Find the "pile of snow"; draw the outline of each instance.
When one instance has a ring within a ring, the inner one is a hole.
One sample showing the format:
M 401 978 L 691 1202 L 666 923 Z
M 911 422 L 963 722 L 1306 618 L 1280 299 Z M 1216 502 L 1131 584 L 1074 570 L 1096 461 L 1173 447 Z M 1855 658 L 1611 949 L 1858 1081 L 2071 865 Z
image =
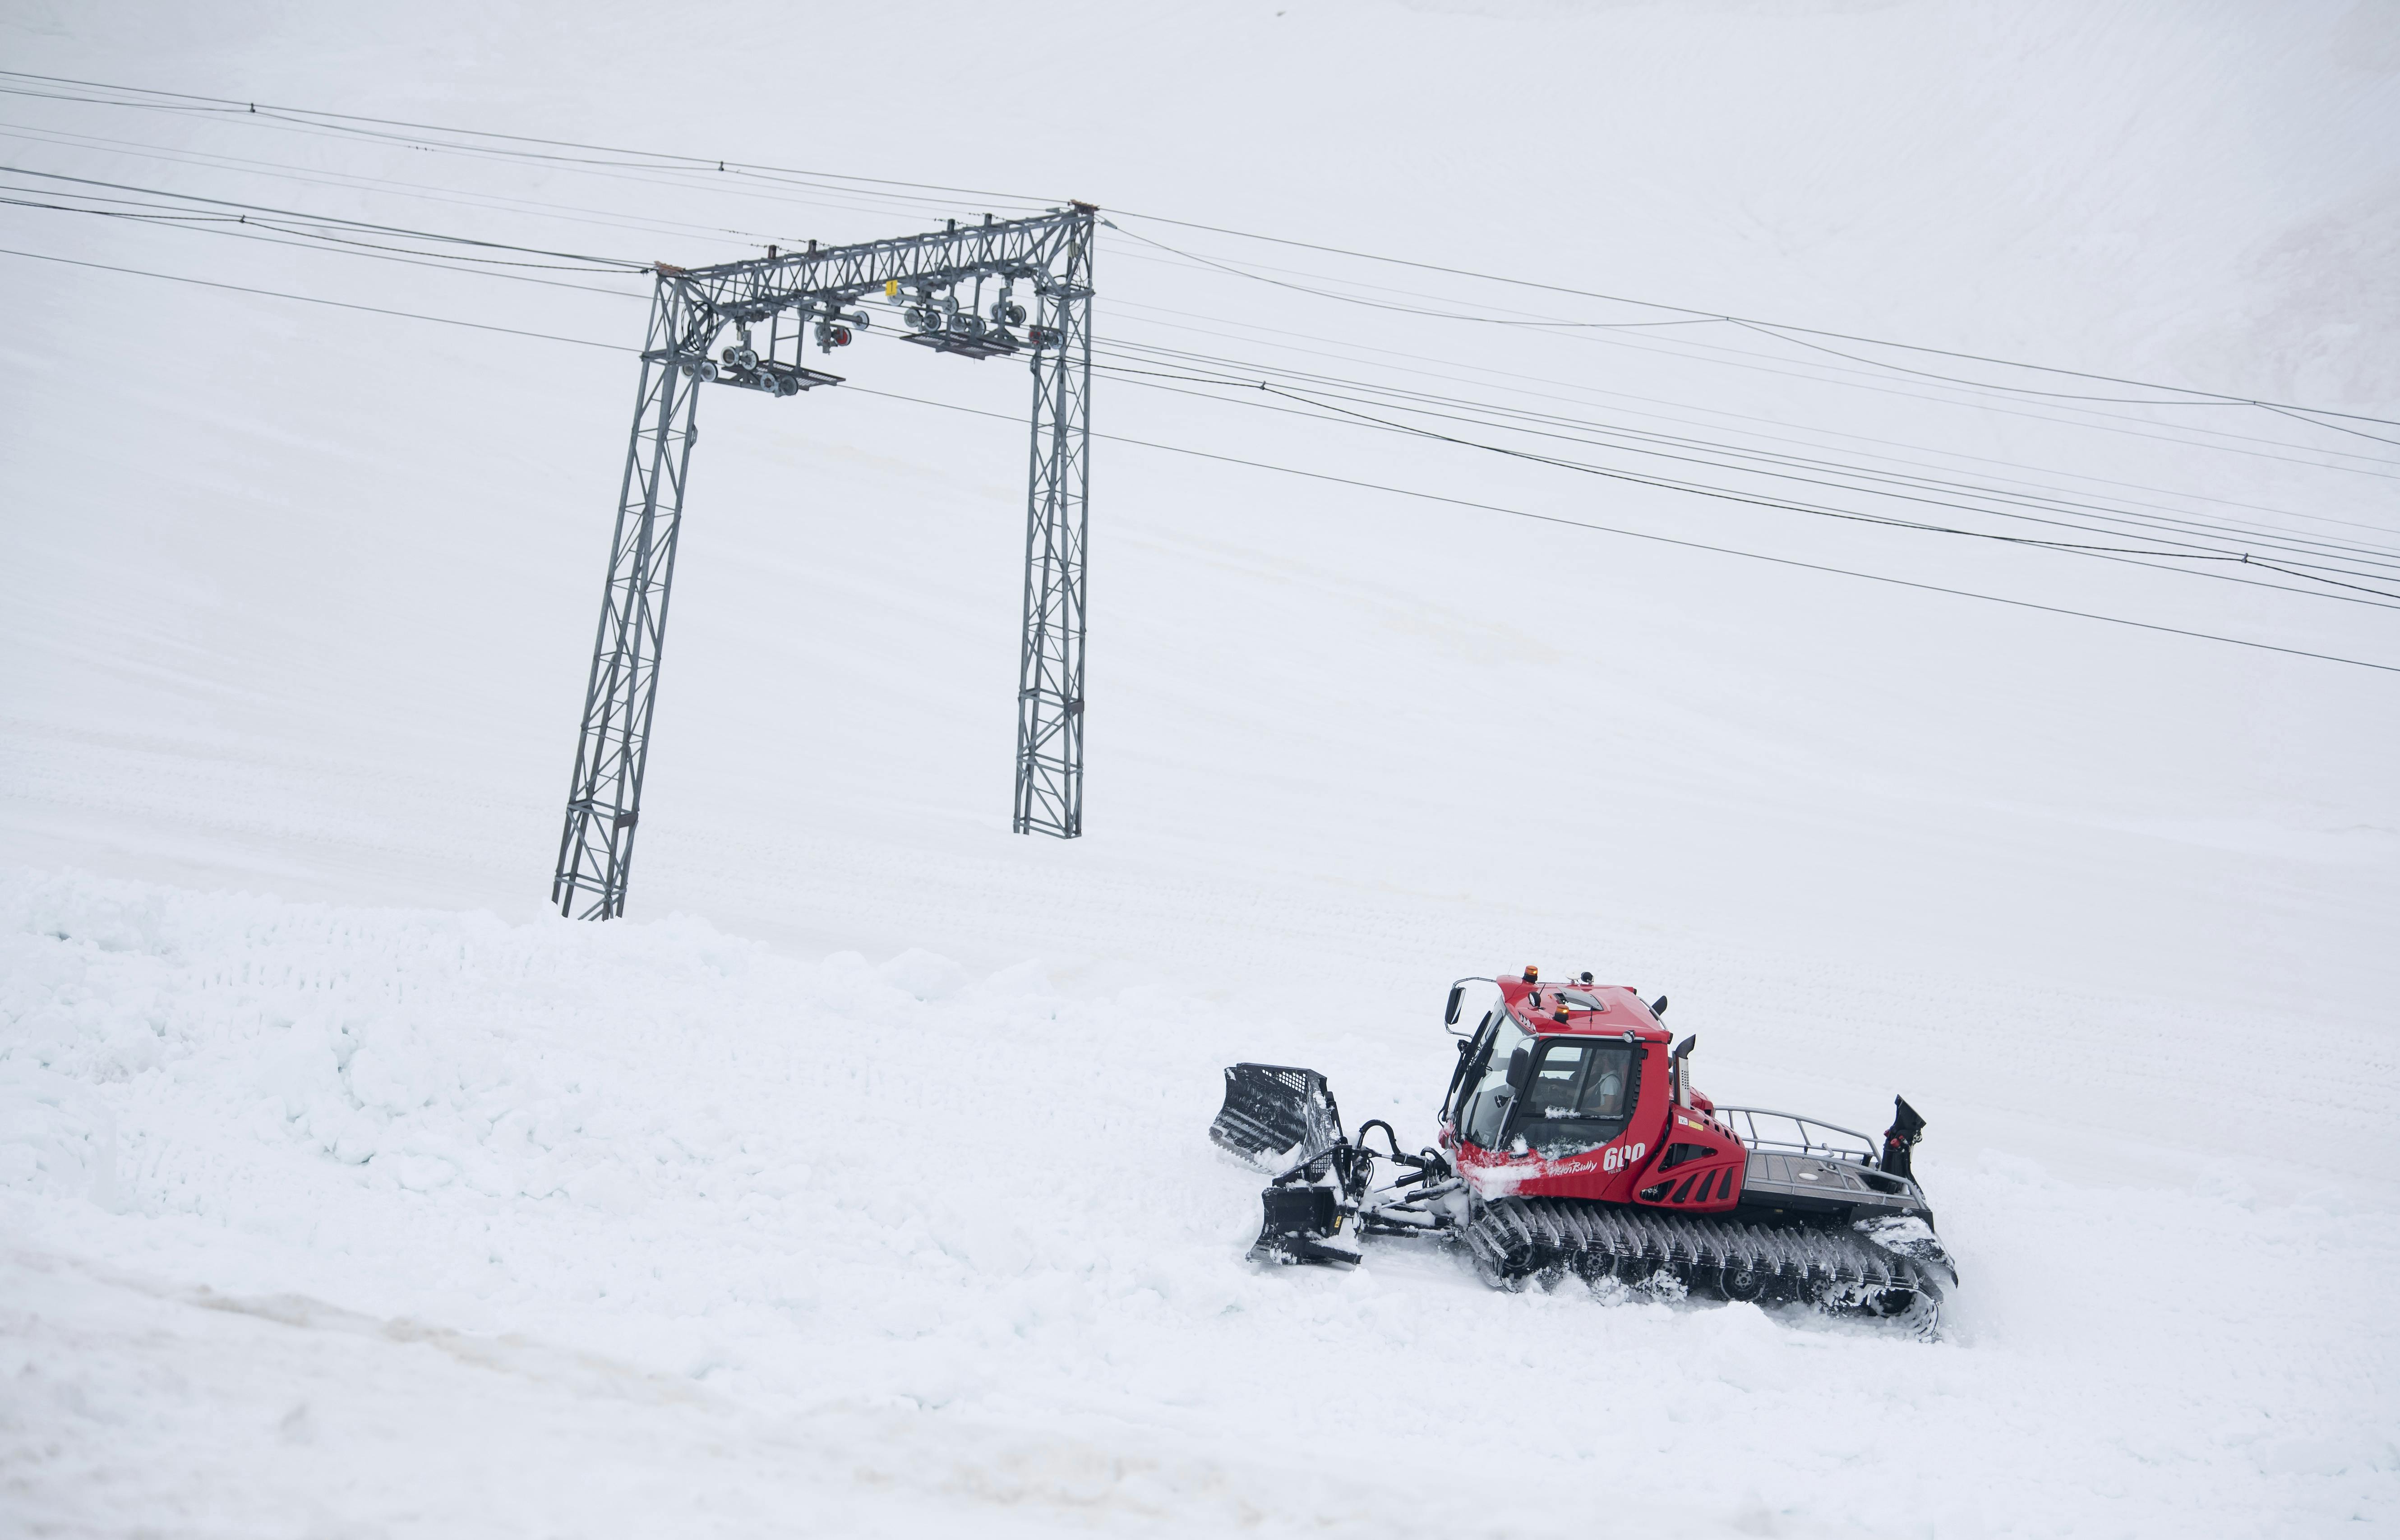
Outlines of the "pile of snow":
M 32 1533 L 746 1535 L 786 1528 L 1009 1533 L 1524 1533 L 1612 1520 L 1690 1533 L 2238 1533 L 2400 1518 L 2400 1467 L 2380 1388 L 2400 1358 L 2381 1293 L 2396 1261 L 2391 1219 L 2333 1183 L 2121 1182 L 2056 1152 L 1927 1146 L 1924 1171 L 1966 1276 L 1951 1332 L 1933 1346 L 1799 1313 L 1489 1293 L 1446 1255 L 1377 1249 L 1354 1275 L 1247 1265 L 1259 1180 L 1206 1144 L 1221 1062 L 1309 1042 L 1381 1068 L 1377 1086 L 1424 1086 L 1444 1042 L 1429 1022 L 1376 1045 L 1324 1039 L 1305 1023 L 1145 988 L 1078 994 L 1033 961 L 978 977 L 931 953 L 798 961 L 686 919 L 599 927 L 430 911 L 350 909 L 22 871 L 0 886 L 1 1506 Z M 1430 1132 L 1423 1096 L 1394 1109 L 1406 1138 Z M 2028 1473 L 2001 1492 L 1963 1471 Z

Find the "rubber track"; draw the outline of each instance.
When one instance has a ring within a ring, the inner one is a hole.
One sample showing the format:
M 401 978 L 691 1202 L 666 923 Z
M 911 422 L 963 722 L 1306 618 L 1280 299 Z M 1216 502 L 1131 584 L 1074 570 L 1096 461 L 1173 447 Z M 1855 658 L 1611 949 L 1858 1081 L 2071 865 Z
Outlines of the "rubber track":
M 1528 1277 L 1575 1275 L 1593 1284 L 1609 1277 L 1643 1285 L 1663 1271 L 1691 1289 L 1733 1297 L 1809 1302 L 1830 1309 L 1885 1314 L 1901 1305 L 1927 1330 L 1941 1299 L 1941 1284 L 1909 1260 L 1884 1250 L 1847 1229 L 1749 1224 L 1728 1218 L 1701 1217 L 1567 1200 L 1504 1198 L 1483 1206 L 1462 1232 L 1462 1240 L 1487 1278 L 1504 1286 Z

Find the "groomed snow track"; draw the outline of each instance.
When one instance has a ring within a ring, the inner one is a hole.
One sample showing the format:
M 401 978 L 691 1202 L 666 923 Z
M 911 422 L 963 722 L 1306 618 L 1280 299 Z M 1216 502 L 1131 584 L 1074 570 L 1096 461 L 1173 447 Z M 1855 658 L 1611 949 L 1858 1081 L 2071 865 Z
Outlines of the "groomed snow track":
M 1503 1198 L 1481 1205 L 1460 1237 L 1486 1279 L 1505 1287 L 1531 1278 L 1557 1279 L 1572 1274 L 1598 1287 L 1611 1279 L 1633 1288 L 1655 1286 L 1663 1272 L 1689 1291 L 1731 1301 L 1803 1302 L 1833 1312 L 1900 1318 L 1925 1336 L 1935 1332 L 1943 1293 L 1940 1280 L 1909 1258 L 1897 1256 L 1850 1230 L 1806 1225 L 1766 1225 L 1551 1198 Z

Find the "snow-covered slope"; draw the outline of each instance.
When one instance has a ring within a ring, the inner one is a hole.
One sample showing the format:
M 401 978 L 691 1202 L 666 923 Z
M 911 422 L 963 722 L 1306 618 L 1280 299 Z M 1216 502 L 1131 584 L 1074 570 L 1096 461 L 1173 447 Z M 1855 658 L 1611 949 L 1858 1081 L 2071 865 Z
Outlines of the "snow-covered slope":
M 345 909 L 51 879 L 6 890 L 8 1320 L 12 1505 L 35 1532 L 300 1533 L 295 1503 L 400 1534 L 1015 1532 L 1078 1523 L 1196 1533 L 1529 1533 L 1589 1523 L 1597 1492 L 1617 1521 L 1675 1533 L 2239 1533 L 2392 1519 L 2383 1288 L 2400 1246 L 2339 1189 L 2272 1192 L 2243 1161 L 2213 1159 L 2175 1178 L 1950 1137 L 1923 1165 L 1966 1270 L 1957 1324 L 1943 1346 L 1740 1307 L 1605 1306 L 1568 1293 L 1495 1296 L 1440 1257 L 1381 1256 L 1354 1276 L 1245 1268 L 1257 1180 L 1195 1137 L 1212 1111 L 1216 1065 L 1259 1043 L 1251 1015 L 1154 988 L 1079 1000 L 1030 964 L 976 981 L 932 953 L 795 961 L 689 920 L 601 930 L 425 911 Z M 1428 1084 L 1444 1042 L 1311 1029 L 1299 1012 L 1282 1034 L 1349 1075 Z M 1416 1097 L 1365 1108 L 1422 1123 Z
M 987 419 L 850 390 L 706 401 L 630 922 L 582 929 L 541 917 L 632 376 L 623 356 L 0 254 L 18 303 L 0 348 L 10 584 L 0 739 L 0 1513 L 59 1533 L 567 1533 L 1126 1530 L 1518 1533 L 1609 1517 L 1673 1533 L 2268 1533 L 2400 1520 L 2390 1323 L 2400 852 L 2393 676 L 1103 443 L 1095 470 L 1089 836 L 1069 846 L 1005 833 L 1021 523 L 1022 375 L 874 343 L 842 362 L 858 385 L 1002 414 Z M 7 67 L 1100 203 L 1102 334 L 1516 398 L 1663 429 L 1912 462 L 2365 542 L 2391 532 L 2388 452 L 2257 413 L 2204 418 L 1916 384 L 1740 332 L 1570 334 L 1373 310 L 1308 288 L 1480 316 L 1617 320 L 1626 311 L 1165 225 L 1152 214 L 1979 353 L 2400 416 L 2400 33 L 2376 6 L 2050 7 L 1294 4 L 1246 7 L 848 9 L 416 7 L 371 17 L 248 6 L 7 8 Z M 1932 1118 L 1924 1168 L 1965 1277 L 1950 1340 L 1930 1347 L 1763 1315 L 1488 1294 L 1441 1260 L 1380 1256 L 1345 1279 L 1246 1269 L 1257 1180 L 1207 1149 L 1218 1065 L 1245 1056 L 1315 1063 L 1345 1102 L 1421 1138 L 1448 1063 L 1433 1014 L 1452 975 L 1533 960 L 1670 992 L 1713 1093 L 1876 1127 L 1897 1089 Z M 977 204 L 485 166 L 293 131 L 7 98 L 9 164 L 671 262 L 911 229 Z M 1709 501 L 1101 380 L 1098 428 L 1453 497 L 2385 664 L 2400 661 L 2385 610 Z M 636 303 L 18 208 L 0 246 L 617 343 L 638 328 Z

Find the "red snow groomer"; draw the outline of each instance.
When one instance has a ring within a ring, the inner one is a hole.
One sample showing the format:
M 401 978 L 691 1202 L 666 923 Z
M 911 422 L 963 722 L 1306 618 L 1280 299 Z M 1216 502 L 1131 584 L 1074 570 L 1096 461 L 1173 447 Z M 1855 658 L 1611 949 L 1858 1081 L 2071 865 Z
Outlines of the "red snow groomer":
M 1956 1274 L 1910 1166 L 1925 1122 L 1901 1097 L 1883 1140 L 1793 1113 L 1716 1106 L 1691 1085 L 1691 1036 L 1670 1047 L 1665 997 L 1645 1004 L 1632 988 L 1579 981 L 1548 987 L 1529 966 L 1520 977 L 1459 980 L 1450 990 L 1445 1020 L 1459 1041 L 1457 1064 L 1439 1112 L 1438 1147 L 1403 1154 L 1389 1124 L 1372 1119 L 1346 1138 L 1330 1089 L 1315 1070 L 1253 1063 L 1227 1068 L 1224 1103 L 1209 1130 L 1213 1141 L 1275 1177 L 1263 1192 L 1264 1222 L 1250 1257 L 1293 1263 L 1356 1264 L 1364 1236 L 1429 1236 L 1460 1246 L 1481 1275 L 1498 1288 L 1578 1276 L 1596 1289 L 1811 1304 L 1832 1312 L 1896 1317 L 1930 1337 Z M 1468 988 L 1494 989 L 1472 1029 L 1458 1026 Z M 1377 1162 L 1395 1166 L 1395 1180 L 1375 1182 Z M 1372 1153 L 1367 1141 L 1380 1128 L 1388 1149 Z

